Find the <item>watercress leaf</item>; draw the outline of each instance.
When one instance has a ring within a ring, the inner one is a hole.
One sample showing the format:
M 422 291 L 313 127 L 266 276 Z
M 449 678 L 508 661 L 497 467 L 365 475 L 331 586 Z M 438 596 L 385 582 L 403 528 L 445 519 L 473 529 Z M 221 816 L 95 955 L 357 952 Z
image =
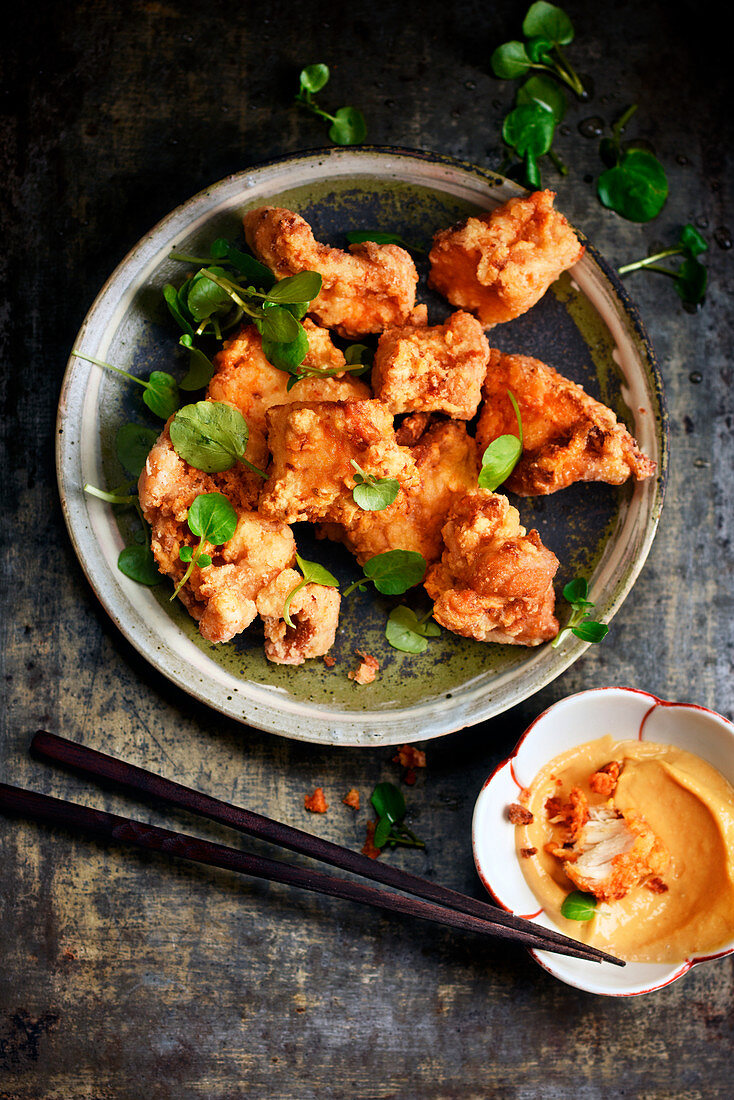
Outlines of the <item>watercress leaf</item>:
M 172 316 L 184 333 L 192 337 L 194 334 L 194 329 L 187 315 L 188 311 L 179 296 L 180 292 L 171 284 L 167 284 L 163 289 L 163 293 L 164 299 Z
M 589 620 L 572 627 L 572 632 L 579 638 L 587 642 L 594 643 L 601 642 L 608 633 L 610 629 L 604 624 Z
M 329 587 L 339 587 L 339 582 L 335 576 L 319 563 L 305 560 L 296 552 L 296 557 L 297 563 L 304 577 L 307 582 L 318 584 Z
M 362 113 L 359 109 L 348 106 L 338 109 L 334 117 L 334 121 L 328 131 L 330 140 L 335 144 L 342 146 L 356 145 L 364 142 L 367 134 L 366 122 Z
M 502 435 L 489 444 L 482 457 L 482 467 L 479 474 L 478 481 L 479 487 L 495 491 L 507 478 L 511 473 L 520 457 L 522 450 L 519 438 L 513 435 Z
M 594 917 L 597 904 L 597 900 L 594 895 L 578 891 L 574 891 L 566 896 L 561 906 L 561 915 L 567 919 L 581 921 L 589 921 Z
M 546 154 L 551 149 L 555 125 L 553 113 L 548 107 L 537 102 L 530 102 L 514 108 L 506 117 L 503 124 L 502 135 L 505 142 L 521 156 L 530 153 L 536 157 Z
M 155 371 L 150 374 L 147 385 L 143 393 L 143 401 L 153 413 L 165 421 L 175 412 L 179 405 L 179 389 L 174 377 L 166 372 Z
M 344 352 L 347 365 L 351 365 L 364 364 L 365 368 L 371 366 L 373 356 L 373 352 L 365 344 L 352 344 Z
M 674 284 L 676 290 L 683 302 L 690 305 L 697 305 L 703 302 L 706 293 L 708 273 L 706 268 L 698 260 L 691 256 L 684 259 L 679 268 Z
M 230 468 L 245 455 L 249 433 L 247 425 L 241 413 L 228 404 L 212 401 L 202 401 L 182 407 L 175 416 L 170 427 L 171 440 L 176 453 L 193 467 L 207 473 L 221 472 Z
M 603 205 L 614 210 L 630 222 L 645 222 L 651 220 L 661 211 L 668 194 L 668 182 L 663 167 L 653 154 L 637 149 L 623 152 L 617 165 L 601 174 L 597 182 L 597 192 Z
M 383 510 L 391 505 L 397 497 L 400 490 L 400 484 L 398 480 L 393 478 L 380 478 L 367 481 L 359 480 L 361 475 L 356 475 L 357 482 L 352 491 L 352 495 L 355 502 L 362 510 L 375 512 Z
M 309 350 L 308 336 L 304 328 L 300 324 L 296 339 L 288 342 L 279 342 L 263 337 L 262 342 L 263 353 L 268 361 L 278 369 L 294 374 L 303 361 Z M 294 382 L 299 379 L 295 377 Z
M 179 338 L 179 344 L 189 352 L 189 370 L 179 384 L 180 390 L 191 391 L 201 389 L 208 385 L 214 373 L 213 365 L 206 355 L 194 345 L 192 336 L 185 334 Z
M 224 238 L 217 238 L 212 244 L 210 248 L 210 257 L 213 259 L 218 259 L 220 260 L 227 259 L 230 248 L 228 241 Z
M 522 27 L 524 35 L 529 38 L 540 36 L 548 40 L 555 45 L 566 45 L 572 43 L 574 36 L 574 29 L 571 21 L 567 14 L 560 8 L 543 0 L 537 0 L 528 10 L 524 19 Z
M 382 848 L 387 841 L 392 828 L 392 824 L 389 818 L 385 817 L 381 817 L 376 826 L 373 838 L 373 843 L 376 848 Z
M 303 302 L 301 303 L 283 303 L 281 307 L 291 313 L 296 320 L 302 320 L 308 311 L 311 302 Z
M 228 245 L 227 260 L 244 277 L 246 282 L 262 290 L 267 291 L 275 284 L 276 279 L 272 271 L 249 254 Z
M 134 581 L 151 587 L 159 584 L 162 578 L 149 545 L 136 545 L 124 548 L 119 554 L 117 564 L 120 571 Z
M 536 36 L 529 39 L 526 45 L 526 51 L 530 59 L 536 63 L 552 64 L 552 59 L 549 54 L 553 44 L 550 40 L 542 36 Z
M 135 477 L 139 477 L 144 467 L 148 455 L 158 436 L 155 431 L 146 427 L 132 423 L 126 423 L 118 430 L 115 441 L 117 457 L 126 471 Z
M 389 616 L 385 632 L 386 638 L 392 647 L 401 651 L 415 654 L 419 654 L 425 651 L 428 645 L 427 637 L 440 636 L 440 628 L 436 622 L 419 620 L 415 612 L 406 606 L 402 605 L 393 610 Z
M 694 257 L 706 251 L 708 246 L 706 241 L 698 230 L 694 226 L 689 223 L 682 228 L 679 238 L 679 246 L 684 249 L 689 256 Z
M 366 231 L 350 231 L 345 234 L 347 241 L 351 244 L 367 242 L 373 242 L 379 244 L 395 244 L 406 249 L 411 249 L 412 246 L 407 243 L 401 236 L 389 232 L 375 231 L 364 230 Z
M 201 552 L 197 555 L 195 563 L 198 568 L 204 568 L 210 566 L 212 563 L 212 559 L 210 555 L 206 553 Z
M 518 106 L 534 102 L 544 107 L 552 113 L 556 125 L 562 121 L 567 108 L 567 97 L 557 82 L 550 77 L 543 74 L 535 74 L 522 84 L 517 93 L 516 102 Z
M 377 785 L 371 794 L 371 802 L 381 820 L 386 818 L 392 825 L 402 821 L 405 816 L 406 810 L 405 800 L 400 789 L 390 782 L 384 782 Z
M 299 321 L 286 309 L 279 305 L 266 302 L 263 309 L 263 313 L 258 326 L 263 338 L 274 343 L 290 343 L 296 341 L 302 328 Z
M 498 47 L 491 55 L 490 64 L 495 75 L 501 79 L 515 79 L 526 74 L 531 66 L 531 61 L 522 42 L 513 40 Z
M 287 277 L 275 283 L 268 293 L 267 300 L 278 304 L 310 302 L 318 296 L 322 285 L 322 276 L 316 271 L 303 271 L 294 276 Z
M 586 600 L 588 593 L 588 582 L 586 578 L 581 577 L 577 577 L 566 584 L 563 589 L 563 595 L 567 602 L 571 604 Z
M 330 75 L 329 69 L 327 65 L 322 63 L 316 63 L 308 66 L 301 70 L 300 77 L 300 86 L 302 90 L 307 93 L 314 94 L 320 91 L 328 82 Z
M 532 152 L 528 151 L 525 155 L 524 167 L 525 171 L 525 186 L 531 189 L 539 189 L 542 185 L 542 179 L 540 169 L 535 156 Z
M 194 500 L 188 510 L 187 517 L 188 525 L 193 534 L 215 545 L 222 545 L 232 538 L 237 528 L 237 513 L 227 497 L 217 492 L 199 494 Z
M 222 279 L 228 279 L 227 273 L 222 267 L 214 266 L 199 270 L 189 281 L 186 299 L 188 308 L 195 321 L 199 322 L 207 320 L 216 314 L 228 313 L 231 309 L 233 304 L 229 294 L 215 282 L 203 273 L 208 271 Z
M 179 553 L 179 557 L 181 561 L 188 562 L 192 561 L 193 557 L 193 550 L 191 546 L 185 545 L 180 548 Z
M 363 567 L 364 575 L 372 580 L 379 592 L 386 595 L 395 595 L 402 594 L 423 580 L 427 565 L 425 558 L 418 552 L 399 549 L 395 549 L 374 556 L 367 561 Z

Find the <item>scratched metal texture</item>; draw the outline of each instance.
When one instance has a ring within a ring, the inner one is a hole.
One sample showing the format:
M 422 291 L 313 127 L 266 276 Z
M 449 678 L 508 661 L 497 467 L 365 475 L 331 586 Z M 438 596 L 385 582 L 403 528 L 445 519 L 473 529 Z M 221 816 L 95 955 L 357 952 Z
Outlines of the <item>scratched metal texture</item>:
M 116 263 L 154 222 L 206 184 L 261 160 L 325 144 L 323 125 L 292 106 L 299 66 L 323 59 L 334 69 L 324 104 L 356 103 L 367 115 L 370 141 L 445 152 L 490 168 L 500 167 L 499 126 L 513 89 L 490 76 L 489 57 L 496 43 L 518 36 L 525 3 L 324 4 L 129 3 L 40 1 L 16 10 L 4 27 L 6 54 L 2 108 L 2 261 L 8 288 L 2 309 L 2 572 L 0 776 L 3 780 L 224 839 L 226 832 L 140 804 L 28 759 L 29 736 L 41 725 L 345 844 L 362 845 L 368 792 L 377 780 L 399 778 L 390 750 L 332 750 L 243 729 L 199 705 L 148 668 L 99 608 L 69 545 L 58 503 L 52 457 L 55 405 L 70 344 L 93 296 Z M 343 904 L 88 842 L 71 835 L 0 818 L 0 1100 L 241 1100 L 521 1098 L 707 1098 L 731 1096 L 733 960 L 709 964 L 653 996 L 622 1001 L 593 998 L 557 983 L 518 951 Z M 427 767 L 408 794 L 412 824 L 429 850 L 386 857 L 481 897 L 468 845 L 472 805 L 483 781 L 533 716 L 561 696 L 586 687 L 623 683 L 732 714 L 732 252 L 711 243 L 711 291 L 704 311 L 688 316 L 665 278 L 635 274 L 629 281 L 662 363 L 671 421 L 671 464 L 666 508 L 650 558 L 607 639 L 543 692 L 491 723 L 429 743 Z M 733 228 L 731 118 L 726 97 L 726 62 L 700 5 L 621 2 L 606 10 L 575 0 L 566 4 L 578 31 L 568 55 L 595 81 L 592 102 L 572 105 L 555 147 L 569 166 L 568 178 L 546 173 L 564 210 L 615 266 L 668 242 L 691 219 L 711 238 Z M 668 170 L 672 193 L 660 218 L 645 227 L 625 222 L 597 205 L 592 181 L 600 170 L 595 143 L 579 135 L 578 122 L 597 115 L 608 123 L 632 102 L 640 104 L 632 133 L 652 142 Z M 302 795 L 323 784 L 331 808 L 323 818 L 305 814 Z M 352 785 L 362 792 L 363 808 L 356 816 L 339 801 Z

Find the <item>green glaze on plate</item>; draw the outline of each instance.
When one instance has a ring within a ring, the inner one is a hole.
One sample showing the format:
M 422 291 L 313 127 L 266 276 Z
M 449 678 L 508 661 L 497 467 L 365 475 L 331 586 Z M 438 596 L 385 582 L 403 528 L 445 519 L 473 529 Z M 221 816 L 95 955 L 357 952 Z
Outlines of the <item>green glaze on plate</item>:
M 527 697 L 561 673 L 587 646 L 574 637 L 559 650 L 481 644 L 443 631 L 419 657 L 394 651 L 383 638 L 387 613 L 400 600 L 355 592 L 344 602 L 330 670 L 319 659 L 295 668 L 269 664 L 262 653 L 262 633 L 255 624 L 241 637 L 218 647 L 203 640 L 180 603 L 170 603 L 170 583 L 146 589 L 118 573 L 116 557 L 136 526 L 135 514 L 83 496 L 85 480 L 107 489 L 127 480 L 114 454 L 114 437 L 120 424 L 129 420 L 159 428 L 132 385 L 79 359 L 70 360 L 60 401 L 57 458 L 62 502 L 75 549 L 97 595 L 124 634 L 156 668 L 193 695 L 235 719 L 291 737 L 334 744 L 375 745 L 431 738 L 488 718 Z M 513 184 L 478 168 L 424 153 L 366 149 L 334 149 L 275 162 L 223 180 L 174 211 L 135 247 L 99 293 L 74 346 L 141 376 L 160 368 L 181 377 L 186 368 L 160 292 L 167 281 L 179 283 L 189 268 L 167 259 L 173 248 L 195 253 L 217 237 L 240 238 L 242 213 L 264 203 L 294 208 L 312 224 L 317 238 L 343 247 L 347 230 L 386 229 L 425 249 L 436 231 L 477 212 L 486 211 L 519 192 Z M 577 485 L 551 497 L 514 501 L 527 528 L 535 527 L 561 561 L 556 590 L 578 572 L 588 576 L 600 616 L 607 622 L 630 589 L 649 550 L 661 508 L 666 460 L 666 424 L 660 379 L 639 316 L 616 278 L 589 246 L 584 257 L 529 314 L 489 332 L 490 344 L 546 360 L 614 408 L 633 430 L 645 452 L 658 462 L 659 477 L 633 486 Z M 306 524 L 294 528 L 299 552 L 333 571 L 345 587 L 359 572 L 344 547 L 315 539 Z M 356 648 L 373 653 L 382 664 L 377 681 L 357 687 L 345 674 L 356 665 Z M 421 278 L 420 299 L 428 303 L 431 324 L 450 313 L 447 303 L 425 289 L 426 254 L 414 254 Z M 420 588 L 405 598 L 413 607 L 428 609 L 428 599 Z M 568 612 L 559 598 L 560 621 Z

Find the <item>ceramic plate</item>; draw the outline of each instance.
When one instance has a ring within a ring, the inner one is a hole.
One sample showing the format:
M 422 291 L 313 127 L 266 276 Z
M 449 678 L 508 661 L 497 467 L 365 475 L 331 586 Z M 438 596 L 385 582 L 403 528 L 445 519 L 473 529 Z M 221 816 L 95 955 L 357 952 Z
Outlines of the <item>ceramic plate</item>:
M 230 644 L 214 646 L 202 640 L 182 605 L 169 603 L 170 587 L 144 588 L 117 571 L 116 560 L 130 533 L 126 514 L 84 494 L 84 482 L 112 488 L 127 480 L 113 451 L 117 427 L 130 420 L 160 428 L 139 400 L 140 387 L 73 357 L 65 375 L 59 410 L 57 460 L 61 499 L 74 548 L 97 595 L 120 630 L 153 666 L 185 690 L 233 719 L 293 738 L 342 745 L 375 745 L 429 739 L 489 718 L 541 689 L 582 654 L 587 645 L 574 638 L 561 649 L 486 645 L 443 632 L 420 657 L 392 650 L 383 637 L 390 601 L 376 594 L 354 595 L 344 607 L 331 671 L 318 659 L 296 669 L 267 663 L 256 626 Z M 390 230 L 423 247 L 436 231 L 472 214 L 489 210 L 519 192 L 517 186 L 484 170 L 431 154 L 365 148 L 328 150 L 273 162 L 222 180 L 175 210 L 140 241 L 107 281 L 86 317 L 75 347 L 141 376 L 162 368 L 181 376 L 185 368 L 160 292 L 166 282 L 180 282 L 188 268 L 167 259 L 174 248 L 200 254 L 216 237 L 240 238 L 243 211 L 267 203 L 296 209 L 313 225 L 317 238 L 342 246 L 351 229 Z M 661 510 L 667 457 L 666 427 L 661 380 L 640 317 L 613 273 L 589 245 L 583 258 L 528 314 L 490 332 L 490 342 L 506 352 L 527 353 L 554 365 L 613 408 L 635 433 L 643 451 L 658 463 L 658 477 L 632 485 L 577 485 L 550 497 L 516 501 L 526 528 L 536 527 L 561 561 L 556 590 L 578 573 L 590 578 L 590 596 L 605 622 L 611 618 L 631 588 L 649 551 Z M 295 532 L 301 556 L 320 560 L 342 580 L 354 580 L 358 571 L 343 547 L 313 540 L 303 524 Z M 382 664 L 377 682 L 360 688 L 347 678 L 357 647 L 375 654 Z M 451 312 L 444 301 L 423 291 L 432 324 Z M 423 288 L 427 269 L 425 254 L 416 254 Z

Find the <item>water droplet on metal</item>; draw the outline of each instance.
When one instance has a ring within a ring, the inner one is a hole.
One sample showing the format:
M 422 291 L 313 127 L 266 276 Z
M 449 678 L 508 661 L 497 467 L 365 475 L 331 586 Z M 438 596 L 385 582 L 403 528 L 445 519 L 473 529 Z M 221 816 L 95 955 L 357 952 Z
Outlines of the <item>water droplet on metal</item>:
M 692 371 L 689 375 L 689 379 L 691 383 L 696 384 L 702 382 L 703 378 L 701 372 L 697 371 Z
M 680 153 L 676 158 L 677 163 L 683 166 L 688 165 L 691 163 L 688 157 Z
M 562 136 L 568 136 L 571 132 L 570 127 L 566 124 L 560 125 L 559 131 Z
M 594 116 L 583 120 L 578 125 L 578 130 L 581 135 L 587 138 L 591 139 L 600 137 L 604 131 L 604 120 L 598 116 Z
M 700 216 L 695 220 L 695 224 L 698 228 L 705 229 L 709 227 L 709 220 L 704 216 Z
M 477 86 L 475 81 L 471 80 L 467 80 L 465 83 L 465 87 L 470 90 L 474 90 Z
M 726 227 L 722 226 L 716 228 L 714 232 L 714 239 L 717 245 L 724 250 L 732 249 L 732 236 L 730 230 Z
M 694 467 L 701 468 L 706 468 L 710 467 L 710 463 L 708 460 L 701 458 L 696 458 L 693 463 Z

